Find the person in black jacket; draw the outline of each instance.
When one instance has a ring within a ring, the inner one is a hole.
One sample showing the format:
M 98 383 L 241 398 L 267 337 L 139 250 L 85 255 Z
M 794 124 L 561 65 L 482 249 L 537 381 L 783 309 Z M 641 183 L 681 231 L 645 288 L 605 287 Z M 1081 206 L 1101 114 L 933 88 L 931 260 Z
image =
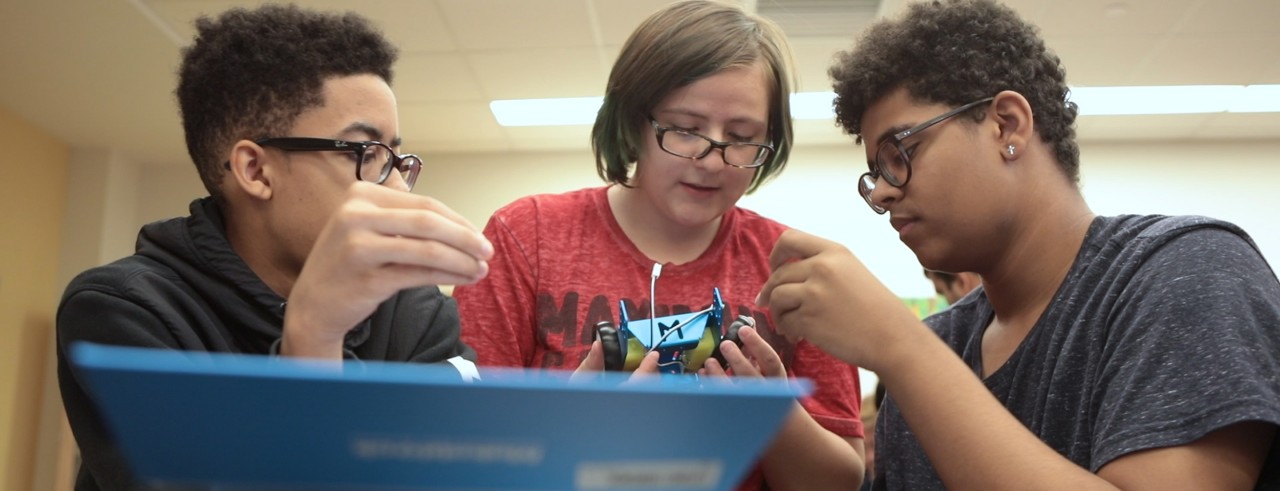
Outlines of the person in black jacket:
M 474 352 L 460 341 L 456 305 L 433 284 L 468 284 L 486 275 L 492 247 L 473 225 L 436 200 L 409 192 L 423 164 L 417 156 L 401 154 L 396 102 L 390 86 L 396 51 L 366 20 L 354 14 L 317 13 L 290 6 L 267 6 L 255 10 L 233 9 L 215 19 L 199 18 L 195 42 L 184 50 L 177 91 L 189 152 L 210 195 L 192 202 L 189 216 L 147 224 L 138 235 L 136 254 L 82 273 L 68 285 L 57 314 L 59 382 L 65 408 L 83 460 L 75 489 L 127 489 L 136 486 L 67 356 L 69 346 L 79 341 L 180 350 L 260 354 L 316 358 L 436 362 L 459 356 L 474 360 Z

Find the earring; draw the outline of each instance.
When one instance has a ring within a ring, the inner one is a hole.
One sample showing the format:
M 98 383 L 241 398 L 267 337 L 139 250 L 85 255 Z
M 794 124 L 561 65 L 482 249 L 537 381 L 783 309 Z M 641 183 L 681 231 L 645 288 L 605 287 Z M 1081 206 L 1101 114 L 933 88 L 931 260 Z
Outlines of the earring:
M 1014 145 L 1008 145 L 1007 149 L 1009 156 L 1013 156 L 1015 154 L 1016 148 Z

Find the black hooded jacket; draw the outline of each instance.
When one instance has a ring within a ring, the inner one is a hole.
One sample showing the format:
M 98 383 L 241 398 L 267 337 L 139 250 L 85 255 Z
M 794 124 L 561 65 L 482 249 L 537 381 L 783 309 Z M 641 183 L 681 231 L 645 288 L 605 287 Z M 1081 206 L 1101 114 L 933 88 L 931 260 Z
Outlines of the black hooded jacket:
M 128 471 L 89 396 L 67 359 L 68 348 L 77 341 L 179 350 L 259 354 L 269 354 L 282 334 L 285 299 L 270 290 L 233 250 L 227 240 L 222 215 L 210 197 L 192 202 L 189 216 L 151 223 L 141 228 L 136 254 L 87 271 L 73 279 L 63 295 L 57 316 L 59 386 L 68 418 L 83 460 L 76 486 L 77 491 L 130 489 L 133 484 Z M 460 355 L 474 361 L 476 353 L 459 339 L 459 321 L 455 302 L 433 286 L 403 290 L 379 306 L 371 316 L 348 332 L 345 344 L 347 358 L 417 362 L 438 362 Z M 175 443 L 175 450 L 180 452 L 183 444 Z

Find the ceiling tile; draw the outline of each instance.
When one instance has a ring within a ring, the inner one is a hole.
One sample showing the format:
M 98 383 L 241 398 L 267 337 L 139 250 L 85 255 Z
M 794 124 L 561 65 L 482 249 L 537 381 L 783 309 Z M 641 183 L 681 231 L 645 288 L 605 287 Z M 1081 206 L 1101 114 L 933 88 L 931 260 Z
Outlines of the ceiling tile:
M 1125 35 L 1163 33 L 1173 32 L 1192 11 L 1198 0 L 1171 1 L 1167 0 L 1130 0 L 1118 2 L 1114 0 L 1073 0 L 1047 2 L 1041 14 L 1031 18 L 1048 39 L 1062 35 Z
M 612 59 L 606 60 L 605 50 L 593 48 L 550 48 L 535 50 L 512 50 L 469 54 L 467 58 L 480 81 L 480 85 L 485 95 L 492 99 L 505 99 L 594 96 L 603 93 Z
M 457 101 L 473 101 L 486 99 L 480 89 L 480 85 L 470 67 L 462 55 L 454 53 L 404 53 L 395 66 L 395 75 L 394 86 L 398 101 L 402 103 Z
M 847 38 L 796 38 L 789 41 L 792 49 L 796 68 L 795 73 L 797 80 L 797 92 L 831 91 L 832 87 L 828 71 L 834 60 L 835 54 L 853 47 L 853 37 Z
M 1139 67 L 1144 65 L 1164 39 L 1163 35 L 1103 35 L 1101 36 L 1065 36 L 1048 42 L 1050 49 L 1059 56 L 1066 71 L 1068 84 L 1075 86 L 1118 86 L 1133 85 L 1134 72 Z M 1098 53 L 1107 53 L 1107 56 L 1098 56 Z
M 590 27 L 590 21 L 584 0 L 438 0 L 439 6 L 461 50 L 487 50 L 521 48 L 572 47 L 593 46 L 597 43 Z
M 636 28 L 647 18 L 661 8 L 669 4 L 672 0 L 585 0 L 593 6 L 601 36 L 601 43 L 612 45 L 622 45 Z
M 1148 63 L 1136 67 L 1132 80 L 1135 85 L 1179 84 L 1184 85 L 1211 84 L 1249 84 L 1276 62 L 1277 52 L 1275 48 L 1277 36 L 1250 34 L 1197 34 L 1180 36 L 1169 40 L 1154 52 Z M 1266 49 L 1249 49 L 1249 47 L 1271 46 Z
M 1191 17 L 1192 21 L 1186 23 L 1179 31 L 1183 33 L 1221 33 L 1244 34 L 1268 34 L 1274 37 L 1280 34 L 1280 2 L 1272 0 L 1215 0 L 1211 1 L 1202 1 Z

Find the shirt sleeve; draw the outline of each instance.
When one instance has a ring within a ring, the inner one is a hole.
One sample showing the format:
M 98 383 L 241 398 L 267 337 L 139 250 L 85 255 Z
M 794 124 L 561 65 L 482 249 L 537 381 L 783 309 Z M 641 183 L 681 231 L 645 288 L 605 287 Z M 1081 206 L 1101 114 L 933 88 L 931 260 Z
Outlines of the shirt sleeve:
M 462 323 L 462 340 L 477 351 L 477 363 L 482 366 L 528 367 L 533 363 L 536 304 L 535 290 L 536 274 L 534 259 L 536 236 L 525 242 L 509 224 L 536 222 L 536 214 L 530 209 L 516 209 L 508 208 L 491 217 L 483 231 L 494 247 L 494 255 L 489 262 L 489 273 L 484 279 L 472 285 L 458 286 L 454 291 Z
M 1095 450 L 1090 468 L 1094 472 L 1118 457 L 1141 450 L 1187 444 L 1227 425 L 1253 419 L 1280 425 L 1280 361 L 1280 284 L 1260 254 L 1241 236 L 1220 228 L 1203 228 L 1180 235 L 1153 252 L 1137 270 L 1132 280 L 1113 293 L 1119 296 L 1108 329 L 1095 397 L 1100 403 L 1093 431 Z
M 68 420 L 79 449 L 82 463 L 81 480 L 88 476 L 100 489 L 130 489 L 133 479 L 128 466 L 110 436 L 103 420 L 69 358 L 69 348 L 77 342 L 175 349 L 179 348 L 179 342 L 159 318 L 140 304 L 110 289 L 93 287 L 77 288 L 73 281 L 73 287 L 66 296 L 57 314 L 57 348 L 59 388 Z

